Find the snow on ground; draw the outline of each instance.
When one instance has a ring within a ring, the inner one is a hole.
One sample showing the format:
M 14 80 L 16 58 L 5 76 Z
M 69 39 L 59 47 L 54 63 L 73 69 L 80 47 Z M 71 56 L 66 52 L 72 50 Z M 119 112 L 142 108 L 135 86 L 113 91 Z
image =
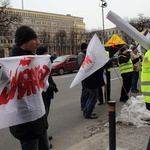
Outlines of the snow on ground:
M 143 95 L 140 96 L 132 97 L 123 105 L 119 116 L 118 115 L 116 121 L 118 122 L 122 122 L 124 124 L 130 124 L 134 125 L 138 127 L 142 127 L 150 125 L 150 111 L 146 109 L 146 108 Z

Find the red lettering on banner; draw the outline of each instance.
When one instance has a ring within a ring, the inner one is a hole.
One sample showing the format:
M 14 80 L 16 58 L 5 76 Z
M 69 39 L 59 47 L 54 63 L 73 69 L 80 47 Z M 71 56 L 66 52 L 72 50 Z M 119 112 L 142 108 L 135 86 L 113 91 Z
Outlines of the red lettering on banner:
M 88 54 L 85 58 L 83 63 L 82 64 L 83 69 L 84 68 L 86 64 L 92 63 L 92 61 L 89 57 Z
M 17 88 L 18 82 L 17 76 L 18 72 L 18 71 L 17 69 L 14 77 L 12 77 L 12 82 L 11 80 L 9 94 L 7 95 L 9 95 L 8 99 L 13 99 Z M 9 80 L 9 82 L 10 82 L 10 81 Z
M 49 74 L 48 70 L 49 68 L 45 65 L 44 64 L 43 68 L 45 71 L 43 74 L 42 70 L 39 70 L 39 76 L 40 74 L 39 81 L 40 87 L 43 89 L 45 85 L 45 84 L 44 80 L 47 75 Z
M 0 105 L 5 104 L 7 104 L 9 100 L 7 99 L 8 95 L 7 93 L 6 95 L 7 89 L 6 87 L 5 87 L 0 96 Z
M 18 69 L 16 70 L 15 74 L 12 78 L 12 80 L 8 82 L 6 87 L 5 87 L 0 95 L 0 105 L 5 104 L 6 104 L 11 100 L 13 99 L 16 93 L 16 91 L 18 92 L 17 99 L 21 99 L 25 96 L 24 95 L 30 96 L 32 94 L 36 94 L 36 89 L 40 90 L 41 87 L 43 89 L 46 83 L 45 82 L 45 78 L 49 75 L 50 71 L 48 67 L 45 65 L 43 65 L 41 69 L 40 66 L 33 68 L 29 69 L 25 69 L 25 70 L 19 72 Z M 12 71 L 10 71 L 10 75 L 12 75 Z
M 31 61 L 30 59 L 23 59 L 25 60 L 20 60 L 20 61 L 19 65 L 26 66 L 24 65 L 29 65 Z

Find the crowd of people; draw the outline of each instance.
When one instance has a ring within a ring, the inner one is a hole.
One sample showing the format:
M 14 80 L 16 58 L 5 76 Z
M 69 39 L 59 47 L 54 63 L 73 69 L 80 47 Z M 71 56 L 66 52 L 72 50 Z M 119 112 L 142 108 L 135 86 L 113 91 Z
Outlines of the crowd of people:
M 53 147 L 50 143 L 51 138 L 52 140 L 52 136 L 48 136 L 47 132 L 48 126 L 48 120 L 47 118 L 49 114 L 51 101 L 54 97 L 54 92 L 57 93 L 58 89 L 56 84 L 50 74 L 48 78 L 49 86 L 46 91 L 43 91 L 42 94 L 43 102 L 45 106 L 45 111 L 46 111 L 45 115 L 38 119 L 34 121 L 21 124 L 10 127 L 10 131 L 12 135 L 20 141 L 21 146 L 22 150 L 48 150 Z M 111 74 L 110 69 L 112 66 L 113 60 L 110 58 L 108 62 L 104 66 L 93 73 L 86 78 L 81 82 L 82 88 L 80 99 L 80 103 L 84 118 L 89 119 L 97 119 L 98 115 L 93 112 L 96 104 L 100 105 L 104 103 L 104 97 L 106 105 L 108 101 L 111 101 Z M 142 58 L 139 54 L 136 46 L 132 46 L 130 51 L 129 45 L 125 45 L 120 48 L 118 58 L 118 64 L 120 69 L 120 73 L 122 78 L 122 84 L 120 96 L 120 102 L 126 102 L 129 98 L 128 94 L 130 91 L 134 93 L 138 93 L 140 89 L 137 89 L 137 85 L 139 78 L 139 74 L 141 70 L 141 66 Z M 45 47 L 41 46 L 37 36 L 34 30 L 27 26 L 21 26 L 16 30 L 15 37 L 15 41 L 16 45 L 12 49 L 12 56 L 33 55 L 46 55 L 49 53 Z M 81 49 L 77 56 L 77 63 L 79 69 L 84 61 L 88 45 L 87 43 L 81 43 Z M 57 57 L 55 53 L 50 59 L 51 63 Z M 146 107 L 150 110 L 149 104 L 149 98 Z M 109 58 L 109 52 L 107 52 Z M 104 91 L 103 89 L 104 86 Z
M 101 68 L 89 76 L 81 82 L 82 86 L 81 98 L 80 99 L 81 105 L 81 109 L 83 112 L 83 116 L 86 118 L 91 119 L 95 119 L 99 117 L 94 113 L 93 112 L 94 107 L 95 109 L 95 104 L 101 105 L 104 103 L 104 99 L 106 104 L 110 101 L 111 101 L 111 69 L 110 69 L 113 65 L 113 60 L 111 57 L 108 62 Z M 129 98 L 129 92 L 138 93 L 139 91 L 137 88 L 137 86 L 139 78 L 139 73 L 141 70 L 141 66 L 142 58 L 139 54 L 136 46 L 132 46 L 131 48 L 127 45 L 123 45 L 119 50 L 118 60 L 118 64 L 120 71 L 120 72 L 122 79 L 122 84 L 120 96 L 120 102 L 126 102 Z M 81 47 L 81 51 L 79 52 L 77 57 L 77 61 L 79 68 L 84 60 L 86 53 L 87 47 L 87 43 L 82 43 Z M 110 55 L 108 51 L 107 50 L 106 52 L 109 57 Z M 86 46 L 83 48 L 84 44 Z

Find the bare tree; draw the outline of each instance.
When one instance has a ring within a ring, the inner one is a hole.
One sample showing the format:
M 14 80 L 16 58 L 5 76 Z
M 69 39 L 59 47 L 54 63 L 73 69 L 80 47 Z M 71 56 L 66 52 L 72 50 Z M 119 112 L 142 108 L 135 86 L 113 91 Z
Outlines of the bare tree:
M 134 40 L 127 34 L 123 31 L 120 31 L 122 38 L 126 43 L 130 45 L 130 44 L 134 44 Z
M 136 18 L 132 18 L 127 20 L 130 24 L 140 32 L 144 30 L 148 23 L 149 25 L 150 21 L 150 18 L 148 17 L 146 17 L 142 14 L 138 14 L 138 17 Z M 133 39 L 127 35 L 127 34 L 122 31 L 121 30 L 123 40 L 127 42 L 129 44 L 135 44 L 135 43 L 134 39 Z
M 21 17 L 17 14 L 15 14 L 15 13 L 11 11 L 11 6 L 9 0 L 0 0 L 0 41 L 1 43 L 0 48 L 4 50 L 2 51 L 0 51 L 0 56 L 1 54 L 0 58 L 2 56 L 9 56 L 11 51 L 10 50 L 12 46 L 13 40 L 12 42 L 13 31 L 13 27 L 11 26 L 16 25 L 21 22 Z
M 67 34 L 65 30 L 59 30 L 55 35 L 56 45 L 57 43 L 58 51 L 59 55 L 63 55 L 67 53 L 65 48 L 66 48 Z
M 93 30 L 90 32 L 86 32 L 86 42 L 89 43 L 92 38 L 94 34 L 98 34 L 97 35 L 99 38 L 101 42 L 103 39 L 103 31 L 101 30 Z M 105 39 L 104 39 L 105 41 L 107 40 Z M 105 37 L 106 39 L 106 36 Z
M 146 17 L 142 14 L 138 14 L 138 18 L 134 18 L 129 20 L 129 23 L 139 31 L 140 31 L 140 32 L 144 30 L 146 24 L 149 23 L 150 23 L 150 17 Z
M 70 33 L 70 39 L 69 37 L 70 43 L 70 45 L 72 54 L 74 54 L 76 45 L 77 45 L 77 33 L 75 29 L 76 28 L 73 28 Z
M 18 22 L 21 22 L 21 16 L 20 18 L 17 14 L 11 13 L 9 11 L 10 7 L 10 3 L 9 0 L 0 0 L 0 36 L 5 36 L 3 37 L 7 38 L 12 34 L 11 25 Z
M 48 49 L 49 53 L 51 53 L 50 49 L 51 45 L 50 47 L 51 41 L 51 37 L 50 33 L 45 31 L 44 29 L 42 33 L 41 31 L 41 34 L 40 39 L 41 37 L 41 42 L 43 45 L 44 46 Z

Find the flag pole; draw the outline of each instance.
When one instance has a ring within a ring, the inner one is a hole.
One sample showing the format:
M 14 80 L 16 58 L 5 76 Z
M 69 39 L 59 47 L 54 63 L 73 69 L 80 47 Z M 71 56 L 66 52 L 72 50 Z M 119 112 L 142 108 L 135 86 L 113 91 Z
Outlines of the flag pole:
M 113 69 L 114 69 L 117 76 L 118 77 L 121 84 L 125 91 L 128 96 L 129 96 L 124 86 L 123 87 L 123 83 L 120 78 L 114 66 L 113 65 Z
M 22 24 L 24 24 L 24 1 L 22 0 Z

